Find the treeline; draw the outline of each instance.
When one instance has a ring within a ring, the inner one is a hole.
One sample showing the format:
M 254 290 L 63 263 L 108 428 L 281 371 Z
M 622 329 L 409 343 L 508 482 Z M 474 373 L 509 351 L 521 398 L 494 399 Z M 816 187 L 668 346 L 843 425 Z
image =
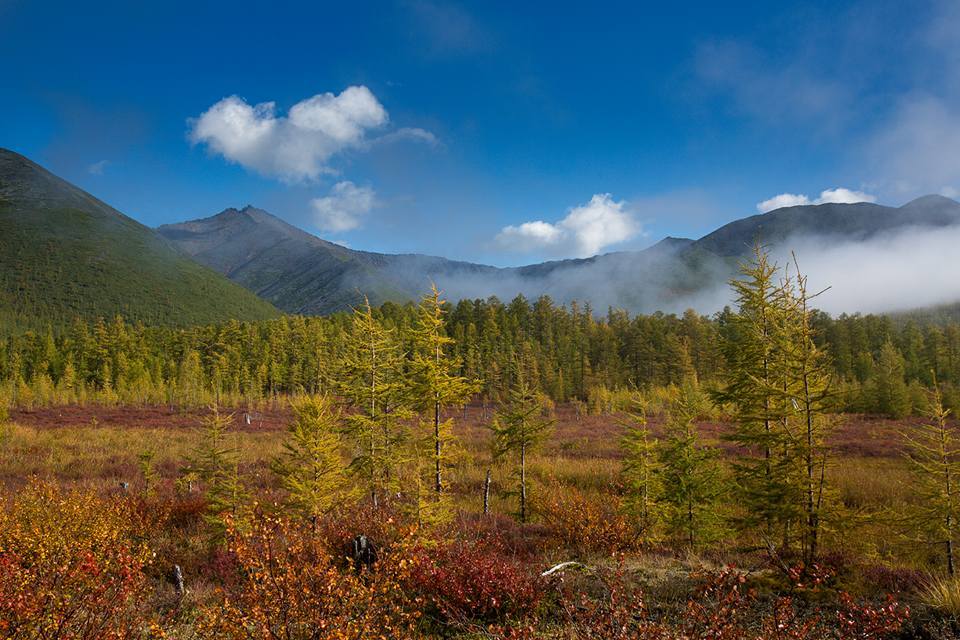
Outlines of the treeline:
M 257 403 L 296 393 L 318 393 L 334 388 L 353 327 L 349 313 L 322 317 L 291 316 L 260 322 L 230 322 L 181 329 L 148 327 L 118 319 L 73 323 L 69 329 L 22 333 L 0 342 L 0 385 L 10 402 L 24 405 L 77 402 L 168 403 L 180 405 Z M 709 318 L 689 310 L 681 316 L 661 314 L 631 316 L 613 308 L 601 317 L 587 305 L 558 306 L 545 296 L 531 303 L 521 296 L 506 304 L 494 298 L 445 305 L 445 334 L 453 340 L 450 349 L 460 375 L 481 381 L 478 400 L 493 403 L 504 400 L 516 377 L 515 362 L 522 362 L 528 382 L 555 402 L 578 401 L 595 410 L 624 408 L 625 392 L 675 385 L 693 376 L 708 387 L 723 376 L 730 363 L 718 346 L 735 332 L 735 313 L 729 308 Z M 831 356 L 834 378 L 834 409 L 902 416 L 925 408 L 925 390 L 938 380 L 948 407 L 960 408 L 960 323 L 924 324 L 913 321 L 899 323 L 884 315 L 843 315 L 835 319 L 817 312 L 812 319 L 816 343 Z M 411 353 L 417 305 L 387 303 L 371 312 L 378 324 L 395 333 L 402 352 Z

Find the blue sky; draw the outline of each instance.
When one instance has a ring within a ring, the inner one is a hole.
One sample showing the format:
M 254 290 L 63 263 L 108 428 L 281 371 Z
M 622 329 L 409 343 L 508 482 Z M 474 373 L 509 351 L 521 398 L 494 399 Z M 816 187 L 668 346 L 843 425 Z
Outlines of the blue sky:
M 25 154 L 148 225 L 212 215 L 229 206 L 257 205 L 323 237 L 365 250 L 428 253 L 504 265 L 643 247 L 669 234 L 697 237 L 721 224 L 776 204 L 865 199 L 897 205 L 924 193 L 960 194 L 960 3 L 950 0 L 909 2 L 444 3 L 425 0 L 337 3 L 96 2 L 70 3 L 0 0 L 0 145 Z

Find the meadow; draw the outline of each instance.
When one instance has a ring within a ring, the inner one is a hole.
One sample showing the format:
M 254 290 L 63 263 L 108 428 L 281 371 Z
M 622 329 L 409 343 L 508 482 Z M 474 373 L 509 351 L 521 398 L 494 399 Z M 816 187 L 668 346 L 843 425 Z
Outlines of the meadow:
M 555 431 L 529 462 L 531 522 L 517 522 L 516 478 L 508 466 L 491 458 L 490 410 L 477 404 L 449 411 L 459 448 L 449 481 L 454 507 L 448 520 L 422 528 L 386 503 L 376 510 L 345 501 L 310 529 L 283 515 L 283 491 L 270 465 L 281 453 L 293 412 L 283 401 L 230 409 L 229 445 L 237 451 L 239 476 L 255 511 L 248 524 L 218 540 L 208 519 L 202 483 L 184 484 L 188 460 L 203 444 L 209 410 L 148 406 L 71 405 L 11 410 L 0 453 L 0 471 L 8 524 L 26 516 L 39 539 L 28 545 L 15 534 L 4 542 L 29 546 L 69 564 L 74 553 L 95 558 L 99 569 L 69 585 L 94 608 L 106 626 L 79 627 L 57 636 L 35 636 L 36 626 L 15 627 L 9 603 L 1 610 L 8 637 L 511 637 L 691 638 L 952 637 L 957 603 L 935 599 L 931 587 L 940 549 L 917 543 L 900 518 L 914 499 L 901 435 L 923 419 L 895 420 L 858 415 L 841 415 L 831 440 L 837 457 L 828 470 L 835 500 L 816 574 L 799 574 L 798 558 L 770 553 L 732 530 L 696 549 L 677 547 L 670 539 L 644 539 L 624 510 L 622 438 L 626 430 L 623 412 L 587 414 L 574 404 L 554 406 Z M 111 544 L 125 545 L 139 573 L 136 585 L 118 586 L 107 602 L 95 600 L 116 549 L 100 548 L 85 527 L 116 529 L 104 534 Z M 273 571 L 290 562 L 277 588 L 264 588 L 264 545 L 279 534 L 286 545 L 304 535 L 322 548 L 285 546 L 286 557 L 270 557 Z M 727 463 L 738 454 L 723 436 L 732 426 L 720 415 L 696 420 L 705 442 L 720 446 Z M 356 571 L 349 553 L 350 540 L 364 533 L 381 550 L 377 566 Z M 305 608 L 315 612 L 287 635 L 268 633 L 270 616 L 292 616 Z M 63 587 L 32 591 L 45 580 L 38 574 L 29 598 L 51 597 L 48 614 L 54 618 Z M 486 470 L 492 471 L 488 514 L 483 513 Z M 68 513 L 37 515 L 37 510 L 55 510 L 58 499 L 70 504 Z M 652 433 L 663 434 L 664 415 L 650 414 Z M 175 564 L 182 570 L 184 590 L 179 594 L 171 577 Z M 90 538 L 87 543 L 70 550 L 71 535 Z M 563 562 L 577 562 L 546 577 L 541 574 Z M 245 622 L 235 627 L 221 622 L 236 615 Z M 316 615 L 335 625 L 322 631 Z

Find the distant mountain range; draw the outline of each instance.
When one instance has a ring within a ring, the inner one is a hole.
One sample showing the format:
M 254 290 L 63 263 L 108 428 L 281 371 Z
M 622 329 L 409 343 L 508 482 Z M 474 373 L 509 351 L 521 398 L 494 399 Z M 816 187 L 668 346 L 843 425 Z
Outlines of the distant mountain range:
M 152 324 L 185 325 L 232 319 L 262 319 L 280 315 L 277 309 L 240 286 L 186 256 L 156 232 L 130 218 L 22 156 L 0 148 L 0 327 L 29 328 L 48 325 L 63 325 L 77 318 L 111 317 L 120 314 L 132 320 Z
M 577 300 L 603 312 L 609 305 L 637 312 L 678 312 L 692 306 L 702 309 L 717 308 L 725 302 L 725 284 L 756 239 L 775 249 L 791 247 L 799 239 L 816 238 L 817 243 L 860 243 L 908 229 L 937 229 L 960 225 L 960 203 L 941 196 L 925 196 L 897 208 L 865 203 L 797 206 L 736 220 L 699 239 L 667 238 L 642 251 L 611 253 L 584 259 L 554 261 L 514 268 L 501 268 L 416 254 L 390 255 L 354 250 L 320 239 L 258 208 L 227 209 L 212 217 L 149 229 L 14 152 L 0 149 L 0 327 L 67 323 L 75 317 L 107 317 L 118 314 L 150 324 L 186 325 L 234 318 L 243 320 L 273 317 L 280 313 L 324 314 L 350 308 L 368 296 L 373 304 L 417 299 L 434 281 L 451 299 L 548 295 L 561 304 Z
M 453 299 L 495 296 L 508 300 L 520 293 L 531 298 L 546 294 L 558 302 L 587 301 L 600 310 L 612 305 L 638 312 L 681 311 L 698 301 L 716 306 L 716 300 L 703 300 L 734 274 L 738 261 L 749 253 L 755 239 L 773 248 L 785 246 L 789 239 L 817 236 L 822 241 L 860 242 L 907 227 L 942 227 L 960 224 L 960 203 L 941 196 L 925 196 L 898 208 L 867 203 L 810 205 L 784 208 L 732 222 L 697 240 L 670 237 L 643 251 L 610 253 L 585 259 L 555 261 L 515 268 L 500 268 L 421 255 L 390 255 L 357 251 L 319 239 L 255 207 L 226 210 L 209 218 L 159 227 L 158 232 L 200 262 L 216 270 L 289 313 L 325 314 L 355 305 L 367 294 L 373 303 L 414 299 L 435 282 Z

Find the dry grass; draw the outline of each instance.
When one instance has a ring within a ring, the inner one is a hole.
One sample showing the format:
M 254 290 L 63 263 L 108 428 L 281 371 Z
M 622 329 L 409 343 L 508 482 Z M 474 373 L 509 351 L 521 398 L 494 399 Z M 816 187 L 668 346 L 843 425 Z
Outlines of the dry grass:
M 920 596 L 923 603 L 933 609 L 956 618 L 960 616 L 960 578 L 953 576 L 947 577 L 937 577 L 931 578 L 927 585 L 921 590 Z

